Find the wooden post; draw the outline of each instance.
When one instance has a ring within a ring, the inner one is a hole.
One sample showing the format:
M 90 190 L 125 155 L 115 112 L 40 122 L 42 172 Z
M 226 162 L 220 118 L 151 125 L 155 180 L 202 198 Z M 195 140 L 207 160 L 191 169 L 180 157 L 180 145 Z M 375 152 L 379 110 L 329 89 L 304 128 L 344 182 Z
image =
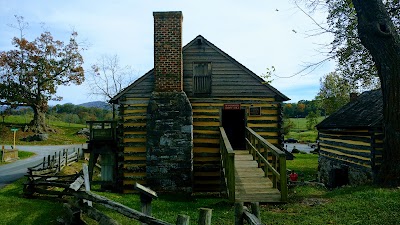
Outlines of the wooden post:
M 286 163 L 286 157 L 285 155 L 281 155 L 279 159 L 280 169 L 280 181 L 281 201 L 285 202 L 286 201 L 287 201 L 288 190 L 287 183 Z
M 251 210 L 252 214 L 253 214 L 261 221 L 260 215 L 260 211 L 259 202 L 252 202 L 251 205 Z
M 65 156 L 65 166 L 69 165 L 68 164 L 68 149 L 66 149 Z
M 234 154 L 228 154 L 228 167 L 229 167 L 227 172 L 228 176 L 228 178 L 230 181 L 228 185 L 229 187 L 229 198 L 231 202 L 234 202 L 235 200 L 235 180 L 235 169 Z
M 84 177 L 84 181 L 85 189 L 86 191 L 90 191 L 90 186 L 89 173 L 87 164 L 83 163 L 82 166 L 83 173 Z M 92 203 L 91 201 L 87 201 L 88 205 L 88 206 L 92 207 Z M 85 199 L 84 202 L 86 201 Z
M 212 209 L 206 208 L 201 208 L 199 209 L 200 211 L 198 224 L 201 225 L 211 225 L 212 211 Z
M 47 160 L 47 168 L 51 167 L 50 166 L 50 155 L 48 155 Z
M 51 158 L 50 168 L 53 168 L 55 160 L 54 154 Z
M 177 218 L 176 225 L 189 225 L 189 223 L 190 217 L 186 215 L 180 214 L 179 214 Z
M 243 225 L 243 202 L 236 202 L 235 205 L 235 225 Z
M 151 216 L 152 214 L 152 208 L 151 203 L 153 199 L 158 197 L 156 193 L 157 192 L 155 192 L 149 188 L 137 183 L 135 183 L 135 189 L 139 191 L 140 195 L 141 205 L 141 211 L 146 215 Z M 144 225 L 147 223 L 141 223 Z
M 60 173 L 61 169 L 61 151 L 59 151 L 58 164 L 58 170 Z
M 46 157 L 43 158 L 42 168 L 44 169 L 45 167 Z

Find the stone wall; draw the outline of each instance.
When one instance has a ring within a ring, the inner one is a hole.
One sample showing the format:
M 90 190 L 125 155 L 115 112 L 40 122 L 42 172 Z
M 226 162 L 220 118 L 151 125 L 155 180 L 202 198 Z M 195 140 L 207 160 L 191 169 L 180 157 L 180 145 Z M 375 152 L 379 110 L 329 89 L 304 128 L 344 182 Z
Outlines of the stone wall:
M 147 122 L 146 167 L 146 175 L 147 185 L 157 192 L 183 192 L 192 193 L 193 169 L 193 126 L 192 107 L 185 93 L 183 92 L 154 92 L 150 100 L 147 111 Z
M 371 169 L 363 167 L 359 167 L 355 165 L 351 164 L 346 164 L 342 162 L 328 158 L 323 156 L 319 156 L 319 176 L 320 182 L 324 183 L 328 187 L 337 187 L 345 184 L 354 185 L 359 185 L 372 183 L 374 175 Z

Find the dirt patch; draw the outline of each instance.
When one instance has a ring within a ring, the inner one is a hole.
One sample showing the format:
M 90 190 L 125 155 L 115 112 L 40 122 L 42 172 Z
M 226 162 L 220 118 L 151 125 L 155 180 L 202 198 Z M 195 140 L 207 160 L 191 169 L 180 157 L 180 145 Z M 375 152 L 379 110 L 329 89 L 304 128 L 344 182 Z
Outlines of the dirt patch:
M 323 205 L 330 202 L 330 200 L 322 198 L 306 198 L 301 201 L 301 204 L 309 206 L 314 206 Z

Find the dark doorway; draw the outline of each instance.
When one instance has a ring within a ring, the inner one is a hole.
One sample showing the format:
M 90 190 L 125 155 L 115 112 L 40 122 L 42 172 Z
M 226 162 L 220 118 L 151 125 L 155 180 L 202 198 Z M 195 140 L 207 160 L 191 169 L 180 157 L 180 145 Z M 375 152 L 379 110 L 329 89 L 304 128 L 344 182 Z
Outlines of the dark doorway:
M 346 166 L 344 166 L 340 168 L 336 168 L 332 170 L 332 188 L 340 187 L 349 184 L 348 173 L 348 167 Z
M 240 150 L 244 150 L 245 148 L 245 110 L 243 109 L 240 109 L 236 110 L 222 110 L 222 125 L 224 128 L 233 149 Z

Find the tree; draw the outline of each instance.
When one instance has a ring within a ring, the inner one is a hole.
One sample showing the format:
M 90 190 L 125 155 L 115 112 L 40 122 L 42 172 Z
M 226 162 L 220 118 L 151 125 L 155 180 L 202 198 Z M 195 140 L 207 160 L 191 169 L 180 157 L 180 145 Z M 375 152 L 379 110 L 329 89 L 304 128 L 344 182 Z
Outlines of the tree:
M 379 177 L 381 182 L 386 185 L 393 186 L 400 186 L 400 167 L 399 163 L 400 157 L 400 37 L 398 31 L 389 14 L 387 9 L 381 0 L 352 0 L 357 14 L 358 24 L 358 34 L 363 45 L 367 48 L 371 55 L 377 69 L 380 81 L 383 96 L 384 132 L 385 137 L 384 142 L 383 163 L 382 163 Z M 397 8 L 393 9 L 398 13 L 400 4 L 397 0 Z
M 331 53 L 339 57 L 341 52 L 351 55 L 353 60 L 348 60 L 348 62 L 359 62 L 352 64 L 345 64 L 356 75 L 363 69 L 365 65 L 370 65 L 367 73 L 361 73 L 367 79 L 373 76 L 372 69 L 374 68 L 379 78 L 381 88 L 383 96 L 383 129 L 385 138 L 384 143 L 383 159 L 380 170 L 378 182 L 384 185 L 393 186 L 400 186 L 400 164 L 398 163 L 400 159 L 400 39 L 399 35 L 400 19 L 400 2 L 397 0 L 386 0 L 384 5 L 383 0 L 355 0 L 349 1 L 329 0 L 326 1 L 330 17 L 335 18 L 336 22 L 331 24 L 332 31 L 335 35 L 343 34 L 342 38 L 332 43 L 333 47 L 349 46 L 348 51 L 332 51 Z M 355 46 L 357 41 L 365 47 L 365 51 L 356 51 L 361 48 Z M 318 0 L 311 1 L 315 6 L 322 2 Z
M 23 37 L 22 33 L 24 26 L 23 17 L 16 16 L 21 33 L 21 38 L 14 37 L 12 43 L 16 49 L 0 52 L 0 105 L 23 106 L 29 106 L 33 109 L 34 117 L 30 124 L 32 131 L 40 133 L 52 130 L 46 125 L 45 114 L 48 108 L 48 100 L 61 100 L 62 98 L 56 95 L 58 85 L 80 84 L 84 81 L 83 59 L 80 53 L 81 50 L 76 40 L 77 32 L 72 32 L 68 43 L 64 45 L 64 42 L 54 39 L 50 32 L 44 32 L 33 41 L 29 41 Z
M 345 79 L 335 72 L 333 72 L 326 75 L 320 79 L 320 89 L 316 97 L 317 100 L 319 100 L 321 106 L 325 111 L 329 115 L 336 111 L 347 103 L 349 102 L 351 89 L 346 79 Z
M 317 125 L 318 121 L 318 117 L 320 116 L 320 111 L 317 110 L 316 112 L 312 111 L 306 116 L 306 126 L 308 130 L 310 130 L 314 129 L 315 125 Z
M 96 64 L 92 65 L 92 68 L 87 79 L 87 83 L 90 88 L 91 92 L 90 94 L 93 95 L 102 96 L 105 100 L 109 100 L 112 98 L 131 83 L 133 82 L 133 71 L 130 66 L 120 67 L 119 57 L 116 55 L 111 56 L 109 55 L 104 55 L 98 59 Z M 113 106 L 113 115 L 116 109 Z

